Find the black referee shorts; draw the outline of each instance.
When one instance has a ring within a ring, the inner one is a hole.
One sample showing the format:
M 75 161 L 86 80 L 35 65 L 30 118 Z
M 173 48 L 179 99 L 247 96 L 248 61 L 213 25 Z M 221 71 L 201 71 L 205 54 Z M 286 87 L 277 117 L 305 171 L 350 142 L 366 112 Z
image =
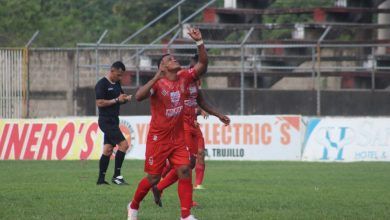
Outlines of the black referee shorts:
M 99 116 L 98 122 L 99 128 L 103 131 L 104 135 L 104 144 L 109 144 L 114 146 L 125 140 L 125 138 L 120 130 L 119 125 L 119 118 L 117 117 L 109 117 Z

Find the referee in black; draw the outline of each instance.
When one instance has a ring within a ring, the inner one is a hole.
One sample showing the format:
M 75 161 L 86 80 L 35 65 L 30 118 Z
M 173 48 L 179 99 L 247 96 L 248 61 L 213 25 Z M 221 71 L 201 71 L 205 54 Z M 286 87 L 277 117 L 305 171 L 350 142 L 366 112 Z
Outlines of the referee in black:
M 122 164 L 129 146 L 119 127 L 119 115 L 120 105 L 126 103 L 131 100 L 131 95 L 125 95 L 121 87 L 120 81 L 125 70 L 125 65 L 120 61 L 113 63 L 108 74 L 97 82 L 95 88 L 96 100 L 96 104 L 99 110 L 99 116 L 98 123 L 100 128 L 104 134 L 104 146 L 103 153 L 100 159 L 99 166 L 99 176 L 97 181 L 97 185 L 108 184 L 105 180 L 105 176 L 114 147 L 118 144 L 118 150 L 115 155 L 115 167 L 114 174 L 112 178 L 112 183 L 119 185 L 128 185 L 121 174 L 121 170 Z

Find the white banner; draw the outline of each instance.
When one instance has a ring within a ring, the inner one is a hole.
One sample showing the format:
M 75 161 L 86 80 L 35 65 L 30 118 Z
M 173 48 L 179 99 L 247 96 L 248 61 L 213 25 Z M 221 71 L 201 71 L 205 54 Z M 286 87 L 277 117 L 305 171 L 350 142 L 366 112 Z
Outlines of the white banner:
M 300 116 L 231 116 L 231 126 L 224 126 L 216 117 L 211 117 L 206 120 L 199 117 L 207 151 L 207 159 L 216 160 L 300 160 L 301 148 L 301 133 Z M 126 133 L 127 140 L 131 140 L 131 148 L 126 157 L 131 158 L 144 159 L 146 139 L 150 118 L 149 116 L 134 116 L 132 117 L 121 117 L 122 132 L 126 126 L 130 132 Z
M 304 144 L 304 151 L 302 159 L 308 161 L 338 161 L 342 162 L 363 161 L 390 161 L 390 118 L 371 118 L 367 117 L 349 118 L 335 117 L 333 118 L 311 118 L 308 121 Z

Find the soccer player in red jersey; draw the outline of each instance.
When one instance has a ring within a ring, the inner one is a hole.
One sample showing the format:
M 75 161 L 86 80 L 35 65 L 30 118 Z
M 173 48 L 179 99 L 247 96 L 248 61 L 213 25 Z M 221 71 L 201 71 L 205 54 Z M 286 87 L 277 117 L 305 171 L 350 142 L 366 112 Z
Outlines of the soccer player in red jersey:
M 195 170 L 196 176 L 194 189 L 204 189 L 202 185 L 204 176 L 205 168 L 205 144 L 202 132 L 200 128 L 199 124 L 196 119 L 194 126 L 195 125 L 196 132 L 195 130 L 195 143 L 194 143 L 197 148 L 197 153 Z M 198 96 L 197 97 L 197 104 L 202 108 L 197 108 L 196 112 L 197 116 L 201 114 L 204 118 L 208 118 L 208 113 L 217 117 L 226 125 L 230 124 L 230 119 L 226 116 L 218 112 L 213 109 L 208 105 L 203 97 L 202 92 L 198 89 L 200 89 L 200 81 L 197 81 Z M 198 54 L 191 58 L 190 66 L 195 65 L 198 60 Z
M 217 117 L 226 125 L 229 125 L 230 119 L 226 116 L 216 111 L 209 106 L 205 101 L 202 95 L 199 90 L 199 81 L 195 81 L 189 84 L 187 89 L 187 93 L 186 97 L 184 101 L 184 132 L 185 144 L 189 147 L 191 155 L 191 169 L 194 168 L 197 160 L 197 156 L 199 151 L 204 154 L 204 143 L 203 136 L 198 124 L 197 119 L 198 105 L 208 113 Z M 153 192 L 155 199 L 156 204 L 161 205 L 161 193 L 164 189 L 175 183 L 178 179 L 177 173 L 172 168 L 166 175 L 157 185 L 153 186 Z M 190 67 L 194 65 L 197 61 L 197 56 L 194 56 L 191 61 Z M 200 162 L 203 162 L 200 166 L 203 166 L 203 171 L 204 171 L 204 156 Z M 166 170 L 168 170 L 171 165 L 167 164 Z
M 195 181 L 195 189 L 204 189 L 202 185 L 204 176 L 205 168 L 205 144 L 202 132 L 199 125 L 197 121 L 195 123 L 195 131 L 193 131 L 195 135 L 195 143 L 194 143 L 197 150 L 196 162 L 195 169 L 196 176 Z M 201 107 L 201 112 L 205 112 L 211 115 L 218 117 L 222 123 L 226 126 L 230 124 L 230 118 L 218 112 L 209 106 L 204 99 L 201 91 L 199 91 L 197 99 L 197 104 L 198 102 L 199 107 Z M 204 115 L 206 114 L 201 114 L 205 117 L 208 117 Z
M 167 54 L 163 55 L 158 64 L 159 70 L 152 79 L 138 90 L 135 96 L 138 102 L 150 97 L 151 109 L 152 116 L 147 140 L 145 158 L 145 171 L 148 175 L 141 180 L 134 195 L 133 200 L 129 203 L 128 210 L 128 220 L 137 220 L 138 210 L 141 202 L 153 185 L 157 184 L 161 178 L 161 174 L 167 159 L 175 169 L 179 178 L 178 185 L 178 192 L 181 208 L 181 219 L 186 220 L 197 220 L 191 214 L 192 192 L 192 185 L 190 165 L 190 153 L 184 142 L 183 113 L 184 101 L 186 94 L 186 90 L 190 83 L 196 80 L 206 72 L 208 61 L 206 50 L 199 29 L 194 29 L 190 28 L 189 33 L 190 37 L 195 40 L 198 47 L 199 57 L 199 61 L 193 68 L 187 69 L 181 69 L 180 65 L 172 55 Z

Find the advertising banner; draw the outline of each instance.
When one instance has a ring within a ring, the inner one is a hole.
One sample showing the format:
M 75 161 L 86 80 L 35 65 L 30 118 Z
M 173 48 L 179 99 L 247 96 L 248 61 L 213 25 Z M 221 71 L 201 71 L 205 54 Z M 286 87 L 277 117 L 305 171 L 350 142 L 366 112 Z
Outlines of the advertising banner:
M 207 120 L 198 118 L 199 120 L 204 137 L 208 158 L 215 160 L 300 160 L 301 152 L 301 116 L 231 116 L 231 126 L 224 126 L 217 118 L 212 117 Z
M 103 134 L 98 127 L 97 117 L 79 118 L 44 119 L 16 120 L 0 120 L 0 160 L 14 159 L 19 160 L 70 160 L 99 159 L 102 152 L 103 142 Z M 225 126 L 215 117 L 204 119 L 199 118 L 205 142 L 207 154 L 207 159 L 218 160 L 300 160 L 301 148 L 301 116 L 231 116 L 231 126 Z M 130 146 L 125 158 L 132 159 L 144 159 L 147 133 L 149 128 L 150 116 L 126 116 L 120 118 L 120 128 Z
M 336 117 L 334 118 L 310 118 L 308 121 L 304 143 L 304 150 L 302 159 L 308 161 L 335 161 L 344 162 L 363 161 L 390 161 L 390 118 L 371 118 L 367 117 L 351 118 L 346 118 Z
M 101 150 L 102 136 L 98 127 L 96 118 L 63 118 L 59 119 L 28 119 L 30 120 L 14 119 L 0 120 L 0 160 L 7 160 L 12 159 L 19 160 L 71 160 L 98 159 L 101 154 Z

